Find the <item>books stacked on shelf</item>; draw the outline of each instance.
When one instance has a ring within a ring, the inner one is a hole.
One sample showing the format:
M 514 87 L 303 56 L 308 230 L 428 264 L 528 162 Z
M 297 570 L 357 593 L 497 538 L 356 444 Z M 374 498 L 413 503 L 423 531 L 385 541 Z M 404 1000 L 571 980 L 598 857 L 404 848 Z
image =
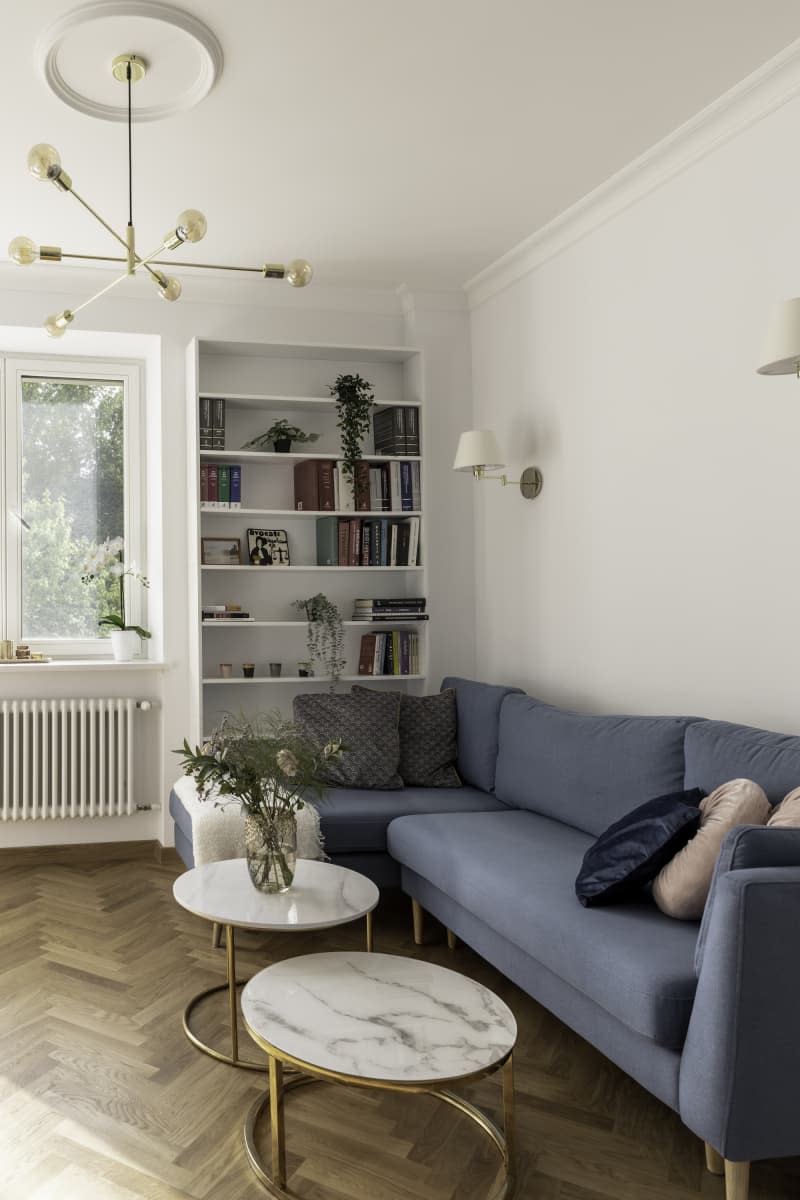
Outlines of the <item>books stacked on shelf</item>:
M 419 418 L 419 408 L 412 406 L 395 406 L 382 409 L 374 413 L 373 419 L 374 446 L 376 455 L 420 455 Z
M 377 519 L 369 520 L 357 517 L 320 517 L 316 523 L 317 566 L 362 566 L 366 567 L 417 566 L 419 562 L 419 517 L 412 517 L 402 520 Z
M 335 461 L 317 460 L 304 460 L 294 465 L 294 508 L 298 511 L 334 511 L 336 507 L 336 498 L 334 478 L 337 472 Z
M 221 397 L 201 396 L 199 402 L 199 442 L 200 450 L 225 450 L 226 400 Z
M 394 460 L 388 463 L 368 467 L 369 479 L 369 510 L 374 511 L 408 511 L 419 510 L 421 506 L 421 475 L 419 462 L 403 462 Z
M 399 598 L 354 599 L 353 621 L 373 622 L 380 621 L 424 621 L 430 619 L 425 611 L 427 600 L 423 597 L 403 597 Z
M 242 468 L 240 464 L 223 464 L 202 462 L 200 466 L 200 500 L 202 508 L 221 509 L 238 509 L 242 507 L 241 487 L 242 483 Z
M 253 619 L 249 612 L 242 610 L 241 606 L 237 605 L 221 605 L 203 605 L 202 610 L 202 621 L 252 621 Z
M 361 638 L 358 671 L 358 675 L 390 675 L 394 676 L 415 675 L 420 673 L 419 644 L 418 634 L 407 631 L 394 630 L 383 633 L 364 634 Z

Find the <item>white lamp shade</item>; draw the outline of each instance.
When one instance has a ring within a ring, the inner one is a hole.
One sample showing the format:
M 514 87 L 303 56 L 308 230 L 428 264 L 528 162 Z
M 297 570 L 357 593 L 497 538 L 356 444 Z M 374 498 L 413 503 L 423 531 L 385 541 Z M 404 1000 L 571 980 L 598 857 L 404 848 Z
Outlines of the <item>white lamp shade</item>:
M 489 469 L 497 469 L 505 466 L 503 456 L 494 434 L 491 430 L 472 430 L 461 433 L 452 470 L 459 471 L 472 471 L 474 467 L 479 466 Z
M 765 375 L 795 374 L 800 360 L 800 298 L 794 298 L 776 305 L 772 313 L 766 336 L 764 341 L 757 373 Z

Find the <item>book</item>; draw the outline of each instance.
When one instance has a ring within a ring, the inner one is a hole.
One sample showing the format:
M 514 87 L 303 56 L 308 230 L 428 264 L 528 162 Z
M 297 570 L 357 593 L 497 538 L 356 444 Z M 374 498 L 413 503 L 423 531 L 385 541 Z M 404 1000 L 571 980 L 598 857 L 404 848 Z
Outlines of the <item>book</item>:
M 360 566 L 370 566 L 370 544 L 371 540 L 370 523 L 366 521 L 361 521 L 361 549 Z
M 373 414 L 373 430 L 375 454 L 380 455 L 395 455 L 408 453 L 405 448 L 406 439 L 403 407 L 395 406 L 382 409 Z
M 358 610 L 353 612 L 351 619 L 356 622 L 371 623 L 388 621 L 395 622 L 413 622 L 429 620 L 429 615 L 424 613 L 411 613 L 400 611 L 381 611 L 370 613 Z
M 402 461 L 399 465 L 400 471 L 400 508 L 404 511 L 409 511 L 413 508 L 412 497 L 413 493 L 411 463 Z
M 335 462 L 325 460 L 304 460 L 294 465 L 294 506 L 296 511 L 335 511 L 335 495 L 334 480 Z
M 371 469 L 368 462 L 361 460 L 356 465 L 354 487 L 354 504 L 356 511 L 365 512 L 371 511 Z
M 388 566 L 389 536 L 389 521 L 384 519 L 380 521 L 381 530 L 380 537 L 380 561 L 378 565 L 383 566 Z
M 410 526 L 407 520 L 399 524 L 398 531 L 397 565 L 402 566 L 408 565 L 409 560 L 410 540 Z
M 358 675 L 371 675 L 374 673 L 375 651 L 375 645 L 378 635 L 374 634 L 366 634 L 361 637 L 358 671 Z
M 242 468 L 240 464 L 232 464 L 230 467 L 230 508 L 241 508 L 242 500 L 242 491 L 241 487 L 242 481 Z
M 338 498 L 335 503 L 336 511 L 355 511 L 356 506 L 352 479 L 344 472 L 344 461 L 336 461 L 335 479 L 338 490 Z
M 399 673 L 407 676 L 410 672 L 410 657 L 409 659 L 410 634 L 406 631 L 401 631 L 397 634 L 399 642 L 399 652 L 400 668 Z
M 381 471 L 380 467 L 369 467 L 370 494 L 370 511 L 381 511 L 382 506 L 381 491 Z
M 420 517 L 409 517 L 408 522 L 410 529 L 410 539 L 408 561 L 407 566 L 415 566 L 419 565 L 419 541 Z
M 411 469 L 412 491 L 412 510 L 420 510 L 422 506 L 421 499 L 421 466 L 420 462 L 413 462 L 409 464 Z
M 200 463 L 200 500 L 201 506 L 208 503 L 208 463 Z
M 225 450 L 226 402 L 224 398 L 215 396 L 212 400 L 212 448 L 216 450 Z
M 420 455 L 419 418 L 419 408 L 410 405 L 402 408 L 403 416 L 405 448 L 404 453 L 408 455 Z
M 230 466 L 226 464 L 218 464 L 218 506 L 221 508 L 230 508 Z
M 390 632 L 383 636 L 386 638 L 385 646 L 385 650 L 383 666 L 383 673 L 387 675 L 395 675 L 394 660 L 394 633 Z
M 388 465 L 389 483 L 389 510 L 394 511 L 401 510 L 402 505 L 401 484 L 401 466 L 400 462 L 396 460 L 391 460 Z
M 216 463 L 210 463 L 208 466 L 208 506 L 214 508 L 218 507 L 218 467 Z
M 338 546 L 339 528 L 339 520 L 336 516 L 318 518 L 316 522 L 316 559 L 317 565 L 326 566 L 336 566 L 339 562 L 339 550 Z
M 350 533 L 350 524 L 348 518 L 337 518 L 338 526 L 338 565 L 346 565 L 349 563 L 350 551 L 349 541 Z
M 384 665 L 386 649 L 387 634 L 376 634 L 375 652 L 373 664 L 373 675 L 379 675 L 384 673 Z
M 199 446 L 200 450 L 208 450 L 213 448 L 212 411 L 212 403 L 211 398 L 203 396 L 199 400 Z
M 387 565 L 392 566 L 398 565 L 397 558 L 398 534 L 398 522 L 391 522 L 389 534 L 389 548 L 388 561 Z
M 398 608 L 411 608 L 424 611 L 426 604 L 426 597 L 409 597 L 387 598 L 357 598 L 353 601 L 354 607 L 361 608 L 387 609 Z

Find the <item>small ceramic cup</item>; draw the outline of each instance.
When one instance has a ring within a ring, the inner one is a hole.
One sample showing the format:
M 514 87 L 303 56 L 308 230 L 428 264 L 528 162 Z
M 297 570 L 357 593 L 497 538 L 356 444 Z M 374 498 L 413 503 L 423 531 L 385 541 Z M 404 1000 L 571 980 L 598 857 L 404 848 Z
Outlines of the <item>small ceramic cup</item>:
M 254 678 L 255 664 L 251 663 L 242 663 L 242 673 L 245 678 Z
M 313 669 L 310 661 L 298 662 L 298 676 L 304 678 L 309 677 L 313 677 Z
M 282 663 L 278 662 L 270 662 L 269 665 L 269 673 L 271 677 L 278 677 L 281 675 L 282 667 Z
M 221 678 L 231 678 L 233 673 L 233 668 L 231 663 L 219 663 L 219 673 Z

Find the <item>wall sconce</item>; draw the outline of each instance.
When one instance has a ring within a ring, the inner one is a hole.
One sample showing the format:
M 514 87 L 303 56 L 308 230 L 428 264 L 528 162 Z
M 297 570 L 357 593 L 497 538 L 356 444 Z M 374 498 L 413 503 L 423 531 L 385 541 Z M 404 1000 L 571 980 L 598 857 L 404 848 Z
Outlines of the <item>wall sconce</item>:
M 543 484 L 542 472 L 536 467 L 525 468 L 519 480 L 509 480 L 505 474 L 491 475 L 486 472 L 498 470 L 504 467 L 503 456 L 492 430 L 471 430 L 461 433 L 453 466 L 454 471 L 471 471 L 477 480 L 492 480 L 500 482 L 504 486 L 518 484 L 523 498 L 533 499 L 540 494 Z
M 757 369 L 757 373 L 764 375 L 796 374 L 800 379 L 800 298 L 794 298 L 776 305 L 772 313 L 761 355 L 761 365 Z

